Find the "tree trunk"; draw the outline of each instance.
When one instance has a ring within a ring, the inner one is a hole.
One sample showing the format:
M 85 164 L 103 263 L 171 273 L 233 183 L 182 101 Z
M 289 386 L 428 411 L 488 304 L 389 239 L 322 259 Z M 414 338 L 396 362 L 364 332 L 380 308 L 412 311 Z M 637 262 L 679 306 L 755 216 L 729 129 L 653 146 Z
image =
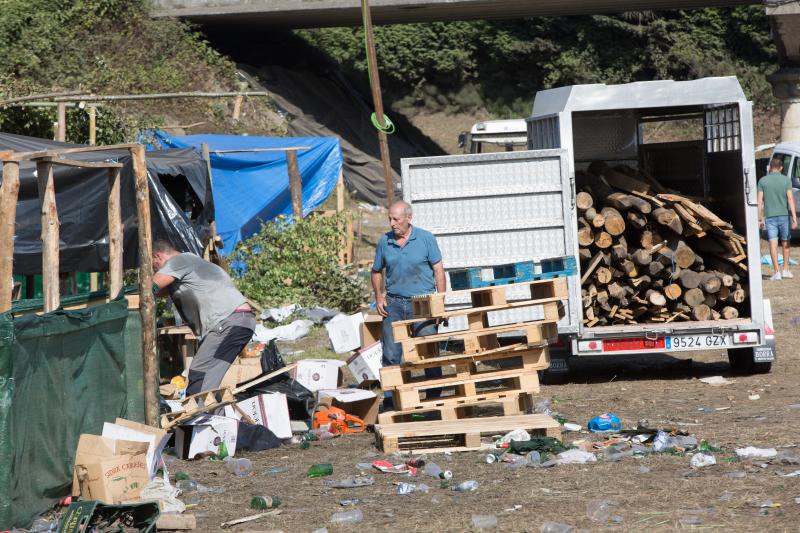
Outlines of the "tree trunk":
M 704 303 L 705 300 L 705 296 L 702 290 L 698 288 L 688 289 L 684 294 L 684 300 L 689 306 L 693 308 Z
M 682 291 L 679 285 L 673 283 L 664 288 L 663 292 L 666 297 L 670 300 L 674 301 L 681 297 Z
M 608 233 L 604 231 L 600 231 L 595 234 L 593 239 L 596 246 L 601 249 L 606 249 L 610 247 L 613 243 L 612 236 Z
M 584 211 L 592 207 L 594 202 L 592 197 L 589 193 L 581 191 L 577 193 L 576 198 L 576 205 L 579 210 Z
M 682 236 L 683 232 L 683 226 L 680 218 L 674 210 L 666 208 L 658 208 L 653 210 L 651 216 L 654 219 L 660 224 L 667 227 L 677 234 Z
M 605 219 L 604 226 L 605 229 L 610 235 L 615 236 L 621 235 L 625 230 L 625 222 L 623 218 L 616 209 L 610 207 L 606 207 L 602 209 L 601 213 Z
M 708 321 L 711 317 L 711 311 L 710 307 L 704 304 L 699 304 L 692 309 L 691 317 L 695 320 L 700 321 Z
M 738 318 L 739 314 L 736 308 L 729 306 L 727 306 L 722 308 L 721 312 L 722 318 L 727 319 L 725 320 L 730 320 Z

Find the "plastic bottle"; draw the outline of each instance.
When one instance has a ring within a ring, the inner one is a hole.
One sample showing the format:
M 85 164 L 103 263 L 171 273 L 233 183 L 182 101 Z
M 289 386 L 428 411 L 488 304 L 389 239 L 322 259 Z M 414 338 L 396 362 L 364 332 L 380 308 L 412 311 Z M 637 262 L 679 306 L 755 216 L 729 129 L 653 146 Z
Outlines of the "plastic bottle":
M 609 517 L 609 506 L 607 501 L 601 500 L 594 500 L 587 503 L 587 509 L 586 513 L 588 518 L 593 522 L 604 523 L 608 521 Z
M 279 507 L 281 505 L 281 501 L 278 497 L 262 496 L 256 496 L 251 499 L 250 505 L 251 509 L 257 509 L 255 510 L 266 509 L 271 509 Z
M 666 433 L 662 431 L 658 431 L 658 432 L 654 438 L 652 448 L 653 446 L 653 451 L 658 452 L 662 452 L 666 450 L 666 448 L 668 437 Z
M 219 445 L 217 454 L 217 458 L 221 460 L 229 456 L 229 455 L 226 444 L 225 444 L 224 440 L 221 440 Z
M 263 474 L 268 475 L 274 475 L 282 473 L 285 473 L 289 471 L 289 469 L 285 467 L 272 467 L 265 470 L 264 470 Z
M 354 510 L 340 512 L 333 514 L 330 521 L 333 523 L 343 524 L 350 523 L 357 523 L 363 521 L 363 513 L 359 508 Z
M 472 492 L 478 489 L 479 485 L 477 481 L 473 480 L 469 480 L 459 484 L 452 489 L 459 492 Z
M 482 515 L 472 514 L 472 525 L 477 529 L 489 529 L 497 527 L 497 517 L 494 515 Z
M 409 494 L 414 493 L 425 493 L 429 492 L 429 487 L 425 484 L 421 483 L 417 484 L 401 482 L 397 484 L 396 494 L 401 495 Z
M 552 522 L 546 522 L 541 525 L 540 532 L 543 533 L 571 533 L 575 531 L 575 527 L 567 524 Z
M 249 459 L 243 458 L 227 458 L 230 459 L 226 461 L 226 467 L 228 471 L 237 476 L 240 477 L 248 476 L 252 471 L 252 463 Z
M 448 480 L 452 478 L 452 472 L 448 470 L 442 470 L 437 464 L 432 462 L 429 462 L 425 464 L 423 471 L 426 475 L 436 478 L 444 480 Z
M 310 467 L 307 474 L 309 478 L 314 478 L 327 476 L 332 475 L 333 471 L 332 464 L 328 463 L 321 463 L 319 464 L 315 464 Z
M 180 490 L 183 493 L 194 492 L 198 490 L 198 485 L 196 481 L 191 479 L 183 479 L 176 482 L 176 488 Z
M 33 523 L 31 527 L 28 531 L 37 533 L 54 532 L 58 529 L 58 521 L 53 521 L 47 520 L 43 518 L 37 518 Z
M 526 457 L 529 464 L 535 465 L 539 465 L 542 463 L 542 459 L 541 455 L 539 451 L 534 450 L 529 452 Z

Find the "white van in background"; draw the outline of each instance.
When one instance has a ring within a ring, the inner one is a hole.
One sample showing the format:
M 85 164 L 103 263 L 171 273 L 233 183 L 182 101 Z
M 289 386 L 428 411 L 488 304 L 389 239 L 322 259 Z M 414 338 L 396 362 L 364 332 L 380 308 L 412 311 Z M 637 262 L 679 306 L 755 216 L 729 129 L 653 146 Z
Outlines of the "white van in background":
M 462 132 L 459 136 L 459 146 L 464 154 L 472 154 L 526 150 L 527 140 L 527 127 L 525 119 L 510 119 L 506 120 L 496 120 L 482 121 L 473 125 L 470 132 Z

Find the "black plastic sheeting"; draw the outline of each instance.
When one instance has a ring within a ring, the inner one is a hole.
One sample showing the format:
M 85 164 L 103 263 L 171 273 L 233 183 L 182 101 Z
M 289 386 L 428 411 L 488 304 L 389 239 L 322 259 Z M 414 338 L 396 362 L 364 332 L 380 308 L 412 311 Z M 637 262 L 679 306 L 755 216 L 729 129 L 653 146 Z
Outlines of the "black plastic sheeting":
M 151 220 L 153 239 L 167 239 L 180 251 L 202 254 L 202 242 L 208 236 L 210 224 L 214 217 L 213 195 L 206 163 L 198 153 L 191 149 L 146 152 L 150 198 Z M 108 270 L 108 234 L 107 215 L 108 173 L 107 169 L 69 167 L 54 164 L 56 201 L 60 225 L 60 271 L 100 272 Z M 14 252 L 14 273 L 27 275 L 42 273 L 40 211 L 35 163 L 23 162 L 20 166 L 20 192 L 17 207 Z M 122 209 L 124 268 L 135 268 L 138 263 L 138 229 L 132 160 L 129 150 L 111 150 L 98 152 L 69 154 L 63 157 L 83 161 L 115 161 L 123 164 L 121 171 L 121 205 Z M 81 146 L 4 133 L 0 133 L 0 149 L 26 152 L 75 147 Z

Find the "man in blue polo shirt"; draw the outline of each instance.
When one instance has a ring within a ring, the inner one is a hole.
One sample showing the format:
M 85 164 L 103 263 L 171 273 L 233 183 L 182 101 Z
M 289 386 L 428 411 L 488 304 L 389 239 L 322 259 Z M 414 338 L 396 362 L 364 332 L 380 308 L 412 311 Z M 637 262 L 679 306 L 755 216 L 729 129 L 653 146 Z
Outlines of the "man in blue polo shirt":
M 393 342 L 392 322 L 412 319 L 411 297 L 445 291 L 446 283 L 441 253 L 435 238 L 430 232 L 412 225 L 412 208 L 407 202 L 399 201 L 390 206 L 389 213 L 390 231 L 381 236 L 377 244 L 371 277 L 378 313 L 384 317 L 382 339 L 384 365 L 396 365 L 402 362 L 401 344 Z M 437 333 L 435 320 L 420 323 L 412 333 L 416 336 L 425 336 Z M 426 369 L 426 377 L 441 377 L 441 368 Z M 385 297 L 381 286 L 384 279 L 386 288 Z M 436 395 L 437 390 L 431 390 L 430 396 Z

